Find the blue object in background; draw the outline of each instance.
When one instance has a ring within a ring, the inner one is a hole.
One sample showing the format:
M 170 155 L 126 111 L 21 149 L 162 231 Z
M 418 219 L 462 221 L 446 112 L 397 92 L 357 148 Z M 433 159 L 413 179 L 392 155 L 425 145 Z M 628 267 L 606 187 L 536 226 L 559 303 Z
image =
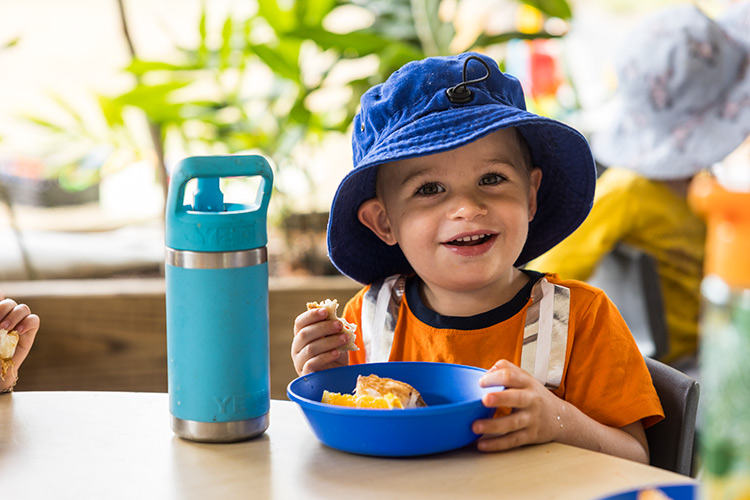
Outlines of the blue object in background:
M 271 168 L 262 156 L 188 157 L 175 167 L 170 181 L 165 218 L 166 262 L 165 271 L 166 289 L 168 384 L 172 430 L 185 439 L 209 442 L 229 442 L 252 438 L 267 430 L 270 401 L 270 383 L 267 240 L 266 220 L 273 179 Z M 246 204 L 224 203 L 219 180 L 224 177 L 248 177 L 258 176 L 262 179 L 256 199 Z M 185 205 L 185 187 L 191 179 L 197 179 L 198 187 L 193 205 Z
M 429 362 L 388 362 L 355 365 L 333 368 L 297 378 L 288 385 L 287 392 L 290 399 L 300 405 L 314 433 L 322 443 L 333 448 L 352 453 L 377 456 L 412 456 L 439 453 L 468 445 L 480 437 L 470 429 L 474 420 L 492 418 L 496 408 L 485 408 L 480 399 L 486 393 L 501 391 L 502 387 L 480 388 L 479 379 L 486 373 L 484 369 L 456 364 Z M 419 391 L 428 406 L 414 409 L 366 409 L 329 405 L 321 402 L 323 391 L 346 393 L 353 393 L 359 374 L 366 375 L 374 374 L 408 383 Z
M 696 500 L 699 498 L 698 487 L 692 484 L 684 484 L 682 485 L 669 485 L 655 486 L 648 488 L 642 488 L 626 491 L 598 499 L 601 500 L 638 500 L 639 495 L 646 490 L 655 489 L 671 500 Z

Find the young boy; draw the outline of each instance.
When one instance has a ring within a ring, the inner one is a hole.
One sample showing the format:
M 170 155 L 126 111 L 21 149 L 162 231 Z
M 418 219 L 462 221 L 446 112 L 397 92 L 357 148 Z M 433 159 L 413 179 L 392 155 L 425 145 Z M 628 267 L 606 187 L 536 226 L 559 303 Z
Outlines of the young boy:
M 5 297 L 4 293 L 0 290 L 0 329 L 10 332 L 15 330 L 18 334 L 18 342 L 12 360 L 13 364 L 5 375 L 4 380 L 0 377 L 0 394 L 11 393 L 18 378 L 18 370 L 30 351 L 40 324 L 39 317 L 31 312 L 28 306 L 24 304 L 19 304 L 15 301 Z
M 644 361 L 624 321 L 602 291 L 584 284 L 517 268 L 561 241 L 583 221 L 592 206 L 596 170 L 588 143 L 578 132 L 561 123 L 527 112 L 519 81 L 501 72 L 492 58 L 472 52 L 456 56 L 411 62 L 363 95 L 361 110 L 354 122 L 354 168 L 340 184 L 329 216 L 328 241 L 330 259 L 341 272 L 366 285 L 345 307 L 342 318 L 359 325 L 357 350 L 346 356 L 338 349 L 348 341 L 338 320 L 326 320 L 322 308 L 304 312 L 295 320 L 292 356 L 299 375 L 350 363 L 405 360 L 459 363 L 489 369 L 481 384 L 500 388 L 483 399 L 485 406 L 499 408 L 494 419 L 475 421 L 473 431 L 483 435 L 477 447 L 485 451 L 503 450 L 531 443 L 558 441 L 648 463 L 644 428 L 664 417 Z

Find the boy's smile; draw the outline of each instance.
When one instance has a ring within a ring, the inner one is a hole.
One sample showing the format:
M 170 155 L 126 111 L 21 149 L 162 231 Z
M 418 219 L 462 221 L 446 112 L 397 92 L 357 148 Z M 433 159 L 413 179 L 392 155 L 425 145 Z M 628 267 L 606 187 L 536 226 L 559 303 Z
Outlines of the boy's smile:
M 477 302 L 481 295 L 502 301 L 511 286 L 517 283 L 520 274 L 513 266 L 525 243 L 529 223 L 536 210 L 536 194 L 541 178 L 541 170 L 530 168 L 528 156 L 515 129 L 504 129 L 492 133 L 464 147 L 432 155 L 397 161 L 380 166 L 377 188 L 378 197 L 364 203 L 360 209 L 360 220 L 389 245 L 398 244 L 426 287 L 425 299 L 440 302 L 433 294 L 459 294 L 481 307 Z M 463 309 L 463 315 L 470 314 Z
M 446 248 L 454 252 L 458 255 L 467 257 L 479 255 L 489 250 L 492 244 L 496 239 L 498 235 L 481 232 L 464 235 L 460 235 L 453 239 L 442 243 Z

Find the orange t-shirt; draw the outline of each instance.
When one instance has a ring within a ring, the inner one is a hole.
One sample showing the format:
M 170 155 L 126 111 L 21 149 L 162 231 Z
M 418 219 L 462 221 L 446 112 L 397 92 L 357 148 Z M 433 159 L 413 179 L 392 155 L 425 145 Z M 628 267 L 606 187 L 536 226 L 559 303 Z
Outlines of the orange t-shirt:
M 570 313 L 565 364 L 561 384 L 554 393 L 600 423 L 619 428 L 640 420 L 646 428 L 661 420 L 664 414 L 643 358 L 627 326 L 614 305 L 602 291 L 583 282 L 559 279 L 555 274 L 546 274 L 547 281 L 570 289 Z M 462 364 L 488 369 L 501 359 L 507 359 L 520 367 L 526 311 L 531 303 L 530 294 L 533 283 L 543 275 L 527 271 L 532 279 L 511 301 L 491 311 L 467 318 L 442 316 L 429 309 L 422 303 L 418 289 L 418 278 L 412 277 L 407 280 L 406 292 L 401 302 L 389 361 L 429 361 Z M 360 324 L 363 297 L 369 286 L 364 288 L 347 303 L 342 316 L 348 321 Z M 350 364 L 365 363 L 365 349 L 361 335 L 357 335 L 357 344 L 360 350 L 350 352 Z

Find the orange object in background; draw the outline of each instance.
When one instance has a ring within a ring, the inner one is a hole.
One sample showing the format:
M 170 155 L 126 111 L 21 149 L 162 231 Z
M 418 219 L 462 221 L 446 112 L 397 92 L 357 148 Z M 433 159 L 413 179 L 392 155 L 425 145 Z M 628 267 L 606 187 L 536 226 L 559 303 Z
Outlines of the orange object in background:
M 561 75 L 557 57 L 553 50 L 552 40 L 535 40 L 529 43 L 529 58 L 531 87 L 530 90 L 533 98 L 537 99 L 555 95 L 563 82 Z
M 750 192 L 730 191 L 720 184 L 716 178 L 707 173 L 702 173 L 695 178 L 691 184 L 689 194 L 689 201 L 694 210 L 706 220 L 707 230 L 705 265 L 705 275 L 717 275 L 732 286 L 750 287 L 750 215 Z

